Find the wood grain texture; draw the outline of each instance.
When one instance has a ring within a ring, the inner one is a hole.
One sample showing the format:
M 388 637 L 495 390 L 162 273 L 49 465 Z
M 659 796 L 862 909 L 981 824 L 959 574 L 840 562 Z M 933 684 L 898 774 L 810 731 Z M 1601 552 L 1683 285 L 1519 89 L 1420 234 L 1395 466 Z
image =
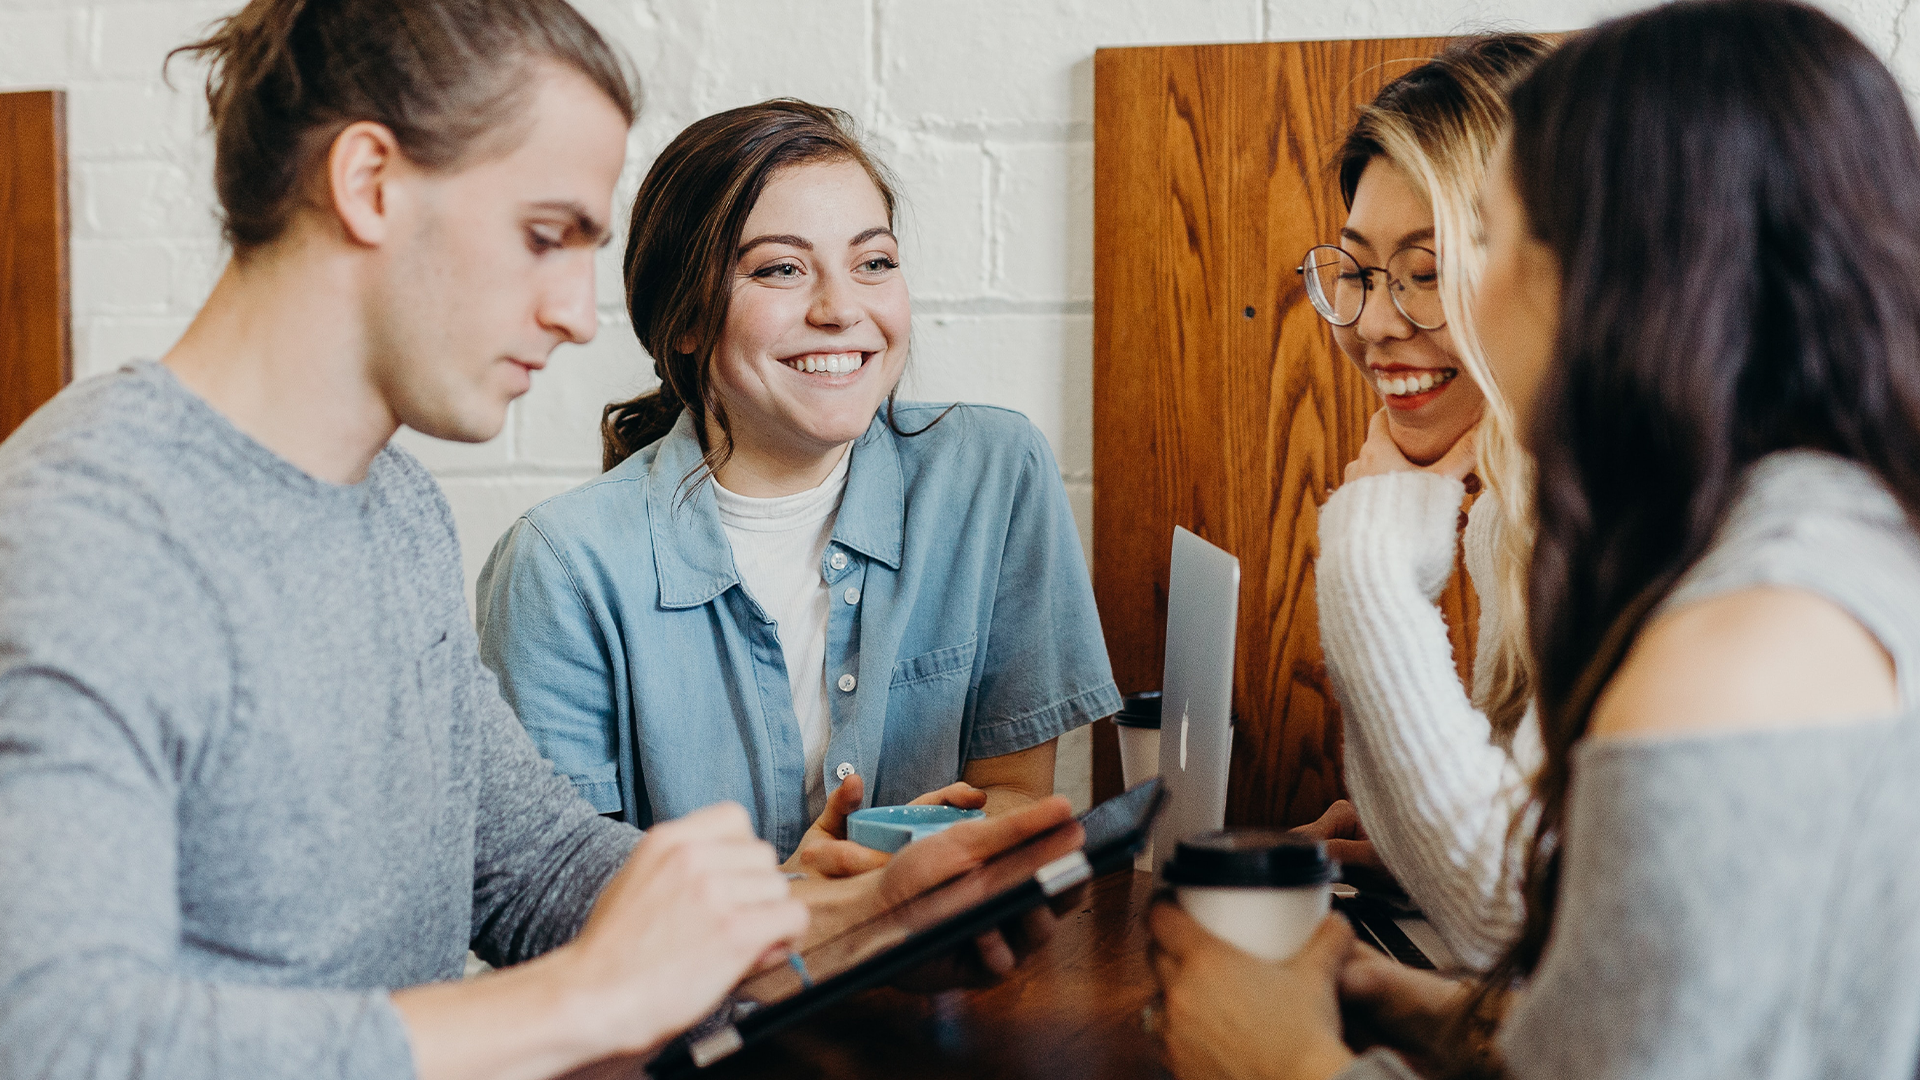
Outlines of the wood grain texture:
M 1334 158 L 1356 111 L 1388 80 L 1433 54 L 1443 38 L 1105 49 L 1095 59 L 1094 583 L 1116 677 L 1125 693 L 1159 687 L 1171 528 L 1181 524 L 1239 556 L 1243 573 L 1234 697 L 1239 720 L 1229 794 L 1228 823 L 1292 825 L 1310 821 L 1341 794 L 1340 722 L 1320 651 L 1313 583 L 1318 509 L 1361 444 L 1378 398 L 1307 303 L 1295 268 L 1308 246 L 1332 240 L 1344 218 Z M 1461 572 L 1444 603 L 1461 671 L 1470 671 L 1475 604 Z M 1095 799 L 1118 790 L 1118 763 L 1107 729 L 1096 733 Z
M 71 379 L 71 341 L 68 284 L 68 231 L 64 93 L 58 90 L 0 93 L 0 255 L 0 440 Z

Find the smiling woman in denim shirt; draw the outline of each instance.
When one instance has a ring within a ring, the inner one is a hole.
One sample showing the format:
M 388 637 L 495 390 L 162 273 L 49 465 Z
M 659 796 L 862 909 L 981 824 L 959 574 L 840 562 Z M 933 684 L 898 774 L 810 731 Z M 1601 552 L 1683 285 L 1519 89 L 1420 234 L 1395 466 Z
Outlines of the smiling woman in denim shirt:
M 862 871 L 886 858 L 844 841 L 844 815 L 860 806 L 936 801 L 997 812 L 1052 792 L 1056 737 L 1120 707 L 1066 496 L 1047 442 L 1022 415 L 998 408 L 897 403 L 893 394 L 907 362 L 911 305 L 893 230 L 895 195 L 886 172 L 858 141 L 845 114 L 787 99 L 717 113 L 688 127 L 656 160 L 636 199 L 624 264 L 630 315 L 662 388 L 606 409 L 606 473 L 529 511 L 499 540 L 479 581 L 482 652 L 538 746 L 596 807 L 645 827 L 727 798 L 741 802 L 792 866 L 834 875 Z

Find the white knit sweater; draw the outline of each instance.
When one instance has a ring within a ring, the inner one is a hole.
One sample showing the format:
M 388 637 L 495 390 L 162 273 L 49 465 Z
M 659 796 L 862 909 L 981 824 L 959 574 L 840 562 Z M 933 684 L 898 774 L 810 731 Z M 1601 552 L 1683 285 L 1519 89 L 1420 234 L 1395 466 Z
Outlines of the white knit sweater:
M 1496 744 L 1487 717 L 1475 707 L 1458 677 L 1446 626 L 1435 604 L 1452 571 L 1458 512 L 1466 491 L 1459 480 L 1422 472 L 1401 472 L 1358 479 L 1339 488 L 1320 510 L 1317 594 L 1323 649 L 1344 719 L 1345 781 L 1363 825 L 1385 864 L 1421 908 L 1459 962 L 1479 970 L 1491 965 L 1517 931 L 1523 914 L 1519 891 L 1523 830 L 1509 831 L 1515 815 L 1526 812 L 1526 784 L 1542 759 L 1537 717 L 1530 708 L 1507 748 Z M 1490 582 L 1499 511 L 1490 492 L 1476 500 L 1463 539 L 1468 574 L 1476 582 Z M 1501 622 L 1496 589 L 1481 591 L 1479 642 L 1497 641 Z M 1476 650 L 1475 690 L 1484 690 L 1491 671 L 1491 649 Z

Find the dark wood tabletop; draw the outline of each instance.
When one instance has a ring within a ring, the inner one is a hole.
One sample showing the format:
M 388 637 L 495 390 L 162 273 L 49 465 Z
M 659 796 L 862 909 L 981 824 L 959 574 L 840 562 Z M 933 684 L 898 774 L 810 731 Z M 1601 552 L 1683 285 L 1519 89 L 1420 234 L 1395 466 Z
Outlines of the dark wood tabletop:
M 1157 1042 L 1142 1030 L 1141 1011 L 1154 990 L 1146 964 L 1145 912 L 1152 885 L 1151 874 L 1132 871 L 1095 880 L 1079 903 L 1061 918 L 1052 939 L 1004 982 L 992 988 L 925 995 L 884 988 L 860 993 L 707 1070 L 715 1080 L 769 1077 L 804 1078 L 1047 1078 L 1053 1080 L 1162 1077 Z

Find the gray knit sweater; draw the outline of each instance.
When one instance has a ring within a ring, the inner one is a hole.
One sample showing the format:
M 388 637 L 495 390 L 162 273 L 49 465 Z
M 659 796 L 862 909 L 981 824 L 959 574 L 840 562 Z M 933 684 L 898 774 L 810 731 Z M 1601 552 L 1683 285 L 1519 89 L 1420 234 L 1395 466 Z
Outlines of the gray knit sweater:
M 496 965 L 528 958 L 570 939 L 637 834 L 597 816 L 536 754 L 477 657 L 450 513 L 433 480 L 402 450 L 385 449 L 363 483 L 339 487 L 315 480 L 243 435 L 158 365 L 143 362 L 67 390 L 0 446 L 0 1077 L 382 1078 L 412 1075 L 409 1043 L 386 990 L 459 975 L 468 945 Z
M 1832 1078 L 1912 1080 L 1920 1057 L 1920 860 L 1913 855 L 1920 822 L 1920 542 L 1894 500 L 1864 468 L 1827 455 L 1801 451 L 1773 455 L 1754 467 L 1714 546 L 1667 601 L 1669 607 L 1758 584 L 1797 587 L 1826 596 L 1853 614 L 1894 657 L 1902 706 L 1897 716 L 1840 726 L 1586 742 L 1575 748 L 1556 929 L 1541 964 L 1500 1034 L 1508 1069 L 1515 1078 Z M 1408 1076 L 1399 1060 L 1377 1051 L 1343 1073 L 1343 1080 Z

